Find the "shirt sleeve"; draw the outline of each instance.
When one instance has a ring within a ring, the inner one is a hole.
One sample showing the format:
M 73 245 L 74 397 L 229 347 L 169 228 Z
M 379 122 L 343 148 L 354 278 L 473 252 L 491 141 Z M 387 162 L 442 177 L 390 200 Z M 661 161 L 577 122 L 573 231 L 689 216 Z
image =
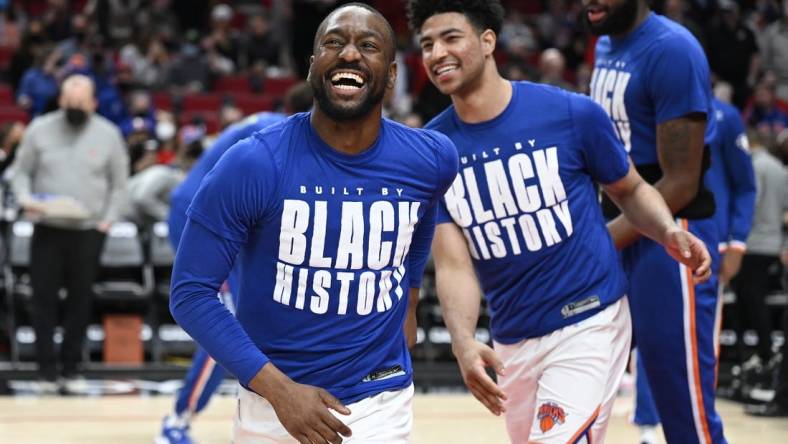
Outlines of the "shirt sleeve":
M 428 261 L 435 229 L 437 209 L 443 200 L 443 196 L 457 174 L 459 159 L 456 147 L 446 135 L 432 131 L 427 132 L 435 143 L 437 174 L 437 184 L 435 193 L 427 209 L 415 229 L 413 240 L 409 253 L 410 288 L 420 288 L 424 270 Z
M 15 159 L 10 168 L 10 175 L 11 187 L 18 201 L 23 201 L 31 197 L 32 191 L 32 181 L 33 171 L 37 162 L 38 153 L 35 144 L 35 140 L 36 136 L 39 131 L 38 120 L 34 120 L 24 133 L 16 154 Z
M 573 122 L 579 136 L 579 142 L 585 162 L 586 167 L 593 180 L 599 183 L 608 184 L 615 182 L 623 178 L 629 172 L 629 160 L 625 149 L 618 137 L 612 122 L 603 109 L 597 104 L 585 96 L 573 95 L 571 100 Z
M 722 138 L 722 158 L 730 189 L 730 200 L 728 209 L 730 220 L 729 233 L 722 233 L 724 241 L 729 241 L 729 247 L 745 249 L 746 241 L 752 225 L 756 196 L 756 180 L 748 141 L 743 122 L 740 116 L 736 113 L 726 113 L 725 117 L 726 131 L 719 131 Z
M 104 220 L 113 222 L 120 219 L 124 208 L 128 205 L 127 184 L 129 172 L 128 167 L 129 163 L 128 152 L 120 132 L 112 125 L 109 139 L 111 146 L 111 152 L 107 174 L 109 178 L 109 192 L 105 214 L 103 216 Z
M 241 243 L 220 236 L 200 223 L 190 219 L 186 223 L 177 252 L 173 269 L 171 288 L 170 311 L 179 325 L 207 351 L 210 356 L 238 378 L 243 385 L 248 386 L 249 382 L 269 360 L 253 342 L 233 315 L 220 301 L 217 296 L 222 284 L 228 277 Z
M 647 93 L 654 106 L 656 122 L 658 124 L 693 113 L 709 113 L 711 97 L 708 62 L 699 47 L 688 45 L 686 41 L 675 38 L 670 38 L 658 43 L 659 51 L 649 65 L 647 70 L 646 87 Z
M 240 324 L 215 297 L 223 282 L 227 279 L 238 252 L 265 213 L 270 194 L 275 192 L 276 177 L 264 142 L 253 137 L 237 144 L 222 157 L 212 171 L 206 175 L 188 210 L 188 219 L 181 238 L 173 269 L 170 308 L 176 321 L 218 362 L 237 377 L 246 386 L 268 359 L 253 342 Z
M 265 142 L 255 137 L 242 140 L 227 151 L 203 180 L 191 203 L 187 213 L 190 219 L 196 220 L 219 236 L 238 242 L 245 242 L 259 219 L 263 217 L 270 199 L 269 194 L 274 192 L 276 187 L 276 174 Z

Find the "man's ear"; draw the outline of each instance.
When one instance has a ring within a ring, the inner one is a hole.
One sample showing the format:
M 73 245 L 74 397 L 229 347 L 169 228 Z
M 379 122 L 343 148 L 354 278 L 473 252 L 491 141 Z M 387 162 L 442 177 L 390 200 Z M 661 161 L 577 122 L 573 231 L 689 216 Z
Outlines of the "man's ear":
M 396 82 L 398 67 L 397 63 L 394 61 L 390 64 L 389 68 L 387 82 L 387 88 L 392 89 L 394 88 Z
M 495 49 L 497 41 L 497 37 L 494 31 L 490 29 L 486 29 L 480 36 L 481 41 L 482 45 L 482 51 L 485 56 L 492 55 Z
M 310 80 L 311 74 L 311 70 L 314 60 L 314 55 L 311 55 L 309 61 L 309 67 L 307 76 L 306 81 L 309 82 Z

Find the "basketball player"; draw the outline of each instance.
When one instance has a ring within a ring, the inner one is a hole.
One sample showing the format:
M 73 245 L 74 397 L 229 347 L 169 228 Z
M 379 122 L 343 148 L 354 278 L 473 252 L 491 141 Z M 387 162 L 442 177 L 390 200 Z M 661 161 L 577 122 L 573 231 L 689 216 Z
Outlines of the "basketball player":
M 738 110 L 731 104 L 713 98 L 713 109 L 717 127 L 717 136 L 711 146 L 711 165 L 705 176 L 705 184 L 713 192 L 716 206 L 714 215 L 720 235 L 719 252 L 721 256 L 719 275 L 720 288 L 731 281 L 739 271 L 746 246 L 746 240 L 751 228 L 756 198 L 756 179 L 744 123 Z M 634 423 L 640 427 L 640 444 L 656 443 L 656 427 L 659 423 L 659 418 L 641 360 L 637 359 L 636 400 Z M 721 319 L 721 310 L 722 298 L 718 298 L 717 316 L 718 330 Z
M 714 215 L 714 199 L 703 183 L 703 174 L 709 163 L 709 151 L 703 147 L 714 139 L 716 123 L 713 117 L 708 63 L 698 42 L 684 27 L 650 11 L 645 0 L 583 0 L 583 16 L 592 32 L 602 36 L 597 43 L 590 93 L 611 118 L 619 136 L 640 174 L 660 192 L 680 224 L 710 246 L 716 246 L 720 240 Z M 691 274 L 684 265 L 675 263 L 653 240 L 641 238 L 627 218 L 618 215 L 609 198 L 603 204 L 613 239 L 622 256 L 630 287 L 629 293 L 635 338 L 646 374 L 651 385 L 667 441 L 673 443 L 724 443 L 722 423 L 714 407 L 714 392 L 716 359 L 714 342 L 717 305 L 717 276 L 703 283 L 692 283 Z M 715 271 L 719 256 L 716 248 L 711 249 Z
M 203 181 L 191 205 L 174 266 L 171 305 L 174 317 L 216 361 L 237 377 L 241 383 L 233 443 L 339 443 L 408 443 L 411 426 L 412 370 L 403 327 L 410 298 L 414 306 L 434 229 L 435 204 L 457 174 L 457 150 L 443 134 L 411 128 L 381 118 L 381 100 L 396 78 L 393 31 L 387 21 L 372 7 L 353 3 L 334 10 L 318 27 L 308 79 L 317 98 L 314 110 L 268 127 L 230 148 Z M 236 318 L 214 297 L 235 262 L 239 268 L 239 292 Z M 415 333 L 415 322 L 406 326 L 410 334 Z
M 669 253 L 695 270 L 699 279 L 708 278 L 710 258 L 703 244 L 676 224 L 662 198 L 633 170 L 605 112 L 588 98 L 549 86 L 507 81 L 499 75 L 493 55 L 504 12 L 499 0 L 410 0 L 409 6 L 411 25 L 418 35 L 425 69 L 438 90 L 451 96 L 453 104 L 426 126 L 446 133 L 459 149 L 461 171 L 439 206 L 438 225 L 433 247 L 439 298 L 452 339 L 452 347 L 469 390 L 494 414 L 505 412 L 508 432 L 512 442 L 571 443 L 603 441 L 610 409 L 627 361 L 631 331 L 623 271 L 597 202 L 594 182 L 600 183 L 645 234 L 664 244 Z M 489 303 L 495 350 L 473 339 L 479 308 L 479 282 Z M 486 375 L 484 366 L 495 367 L 499 376 L 500 388 Z
M 211 147 L 198 161 L 181 184 L 173 190 L 171 197 L 171 208 L 168 221 L 169 235 L 172 246 L 176 250 L 187 219 L 187 211 L 192 199 L 205 175 L 212 169 L 224 153 L 236 143 L 273 124 L 285 119 L 285 114 L 270 112 L 259 112 L 224 130 Z M 156 444 L 190 444 L 189 430 L 193 416 L 203 410 L 213 394 L 227 375 L 223 368 L 217 365 L 204 349 L 198 346 L 195 352 L 191 366 L 176 399 L 174 412 L 164 418 L 161 433 L 156 439 Z M 285 96 L 284 105 L 286 114 L 308 111 L 312 107 L 313 98 L 311 87 L 306 83 L 299 83 L 290 88 Z M 229 279 L 231 296 L 237 296 L 237 280 L 234 276 Z M 223 300 L 230 310 L 234 311 L 235 304 L 231 300 Z M 226 297 L 227 293 L 223 293 L 221 297 Z

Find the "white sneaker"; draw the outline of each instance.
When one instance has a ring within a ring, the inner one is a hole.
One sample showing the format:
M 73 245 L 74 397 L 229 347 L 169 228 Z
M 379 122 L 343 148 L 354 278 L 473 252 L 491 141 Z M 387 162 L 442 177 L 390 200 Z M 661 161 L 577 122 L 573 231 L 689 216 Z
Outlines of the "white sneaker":
M 657 426 L 639 426 L 639 444 L 657 444 Z

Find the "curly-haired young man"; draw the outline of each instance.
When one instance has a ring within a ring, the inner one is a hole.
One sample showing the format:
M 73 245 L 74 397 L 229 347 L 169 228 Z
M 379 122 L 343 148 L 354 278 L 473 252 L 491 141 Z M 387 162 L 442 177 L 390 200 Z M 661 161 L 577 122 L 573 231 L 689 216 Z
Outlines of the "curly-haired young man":
M 549 86 L 507 81 L 499 75 L 493 55 L 504 12 L 498 1 L 410 0 L 409 5 L 411 25 L 418 34 L 424 64 L 430 79 L 440 91 L 451 96 L 453 104 L 426 126 L 447 134 L 459 151 L 461 171 L 441 202 L 433 251 L 436 264 L 438 292 L 456 356 L 468 389 L 495 414 L 505 412 L 508 431 L 513 442 L 567 443 L 602 442 L 615 393 L 627 361 L 631 331 L 625 277 L 597 201 L 594 183 L 598 182 L 642 233 L 661 243 L 672 256 L 694 270 L 698 279 L 708 278 L 710 254 L 699 240 L 676 224 L 662 197 L 631 168 L 626 152 L 604 110 L 588 98 Z M 479 307 L 480 283 L 490 307 L 494 349 L 473 339 Z M 487 365 L 498 371 L 500 387 L 484 372 Z

